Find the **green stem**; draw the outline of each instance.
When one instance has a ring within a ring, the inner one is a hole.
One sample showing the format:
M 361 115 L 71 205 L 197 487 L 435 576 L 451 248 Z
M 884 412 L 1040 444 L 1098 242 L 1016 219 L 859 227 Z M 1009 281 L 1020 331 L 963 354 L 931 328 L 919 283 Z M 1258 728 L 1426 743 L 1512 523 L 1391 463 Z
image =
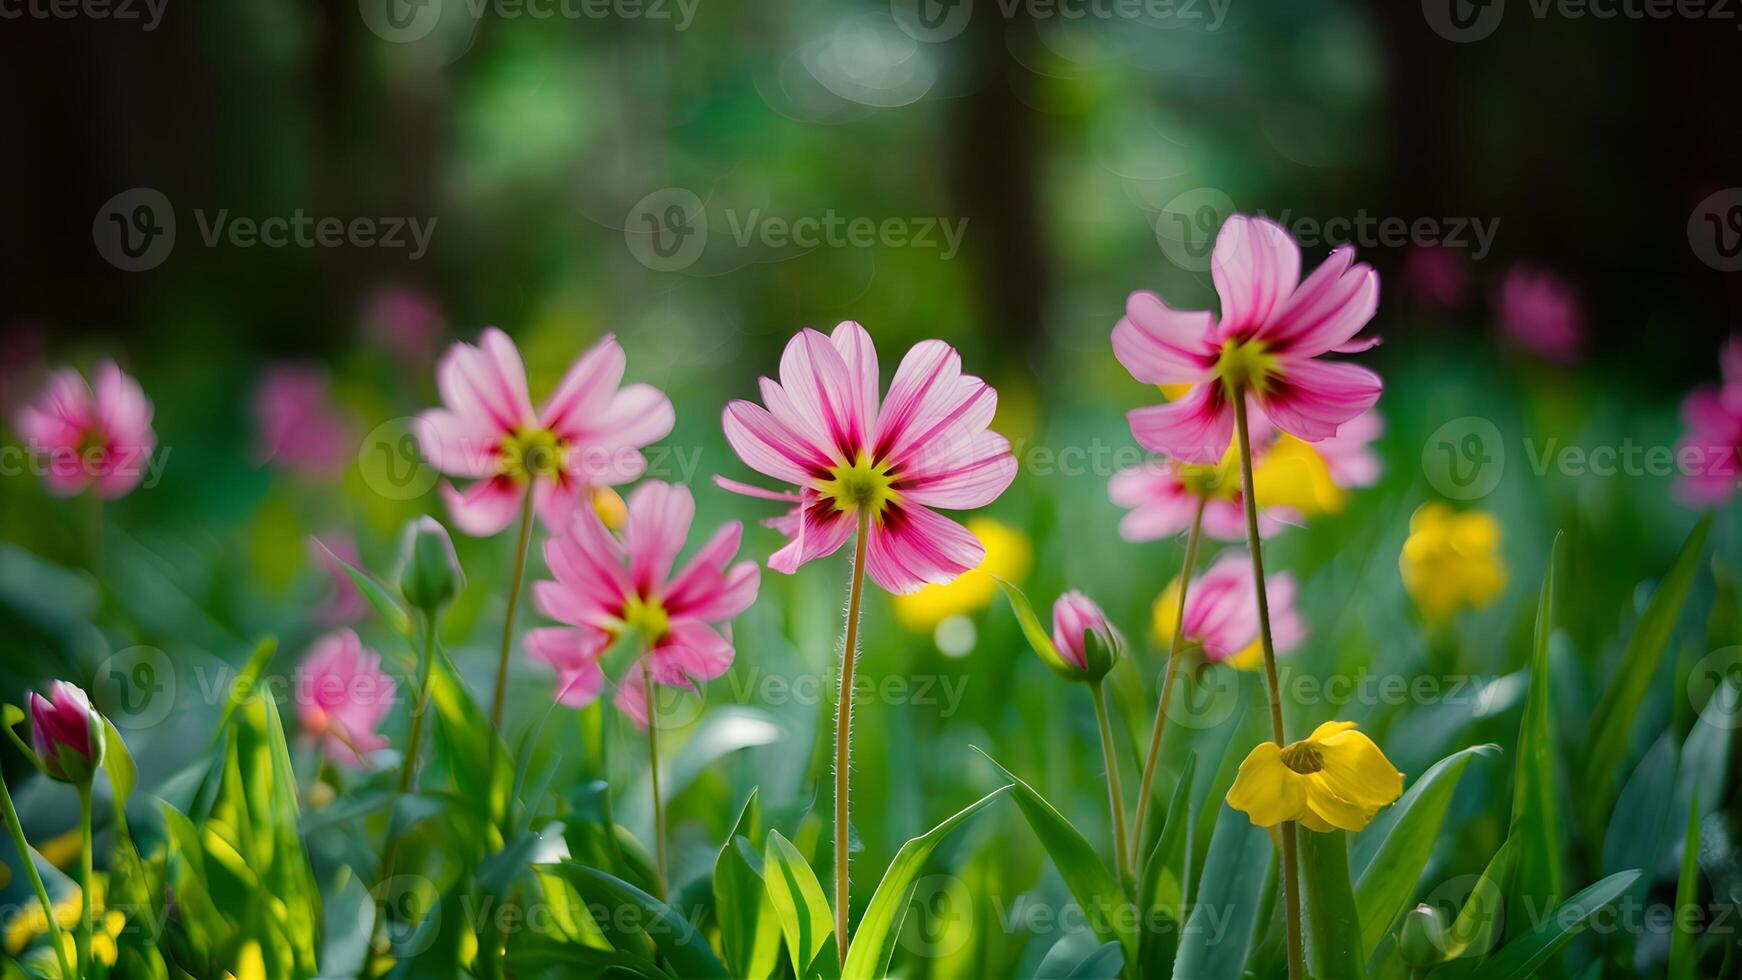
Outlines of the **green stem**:
M 845 967 L 849 945 L 849 922 L 850 902 L 848 857 L 850 744 L 854 675 L 858 650 L 858 635 L 870 518 L 859 515 L 849 597 L 845 642 L 842 653 L 835 733 L 834 868 L 834 889 L 837 947 L 841 966 Z
M 646 653 L 641 657 L 641 671 L 644 690 L 649 748 L 650 773 L 656 854 L 655 897 L 663 901 L 666 897 L 667 863 L 665 820 L 661 802 L 656 706 L 649 657 Z
M 1104 681 L 1095 681 L 1090 687 L 1106 765 L 1109 801 L 1115 844 L 1116 865 L 1121 876 L 1129 881 L 1135 878 L 1128 851 L 1127 834 L 1123 796 L 1119 774 L 1118 755 L 1114 742 L 1113 733 L 1105 702 Z
M 399 790 L 402 795 L 414 790 L 420 753 L 422 731 L 430 693 L 436 644 L 437 620 L 433 613 L 426 613 L 424 635 L 423 658 L 419 666 L 417 701 L 413 704 L 408 741 L 403 759 Z
M 93 872 L 92 839 L 92 787 L 87 781 L 78 787 L 80 803 L 81 861 L 81 910 L 79 930 L 76 937 L 79 977 L 90 977 L 92 940 L 92 894 Z
M 1163 677 L 1155 721 L 1142 778 L 1132 843 L 1134 859 L 1141 860 L 1147 818 L 1152 802 L 1153 785 L 1158 765 L 1173 687 L 1178 675 L 1177 664 L 1183 643 L 1185 607 L 1200 544 L 1202 521 L 1208 498 L 1199 497 L 1188 535 L 1179 582 L 1174 629 Z
M 492 727 L 501 732 L 513 631 L 532 533 L 535 480 L 529 480 L 521 509 L 518 542 L 504 625 L 491 713 Z
M 9 790 L 4 784 L 4 780 L 0 780 L 0 802 L 7 828 L 10 833 L 15 847 L 46 918 L 48 934 L 64 976 L 74 976 L 72 961 L 68 960 L 64 937 L 50 897 L 37 869 Z
M 1240 457 L 1244 508 L 1255 582 L 1262 652 L 1269 695 L 1273 738 L 1278 747 L 1287 744 L 1258 526 L 1252 456 L 1245 389 L 1237 386 L 1232 392 Z M 1288 820 L 1279 826 L 1282 857 L 1289 980 L 1302 980 L 1306 976 L 1302 938 L 1302 921 L 1297 849 L 1297 826 Z

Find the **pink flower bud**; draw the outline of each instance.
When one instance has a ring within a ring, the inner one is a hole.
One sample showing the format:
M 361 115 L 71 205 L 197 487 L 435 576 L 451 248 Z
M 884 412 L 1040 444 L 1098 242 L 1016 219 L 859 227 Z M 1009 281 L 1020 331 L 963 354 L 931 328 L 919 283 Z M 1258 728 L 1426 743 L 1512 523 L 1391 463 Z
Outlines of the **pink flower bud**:
M 32 691 L 29 701 L 33 747 L 46 773 L 56 780 L 78 784 L 88 783 L 102 760 L 103 750 L 101 721 L 84 692 L 76 686 L 57 680 L 52 686 L 49 700 Z

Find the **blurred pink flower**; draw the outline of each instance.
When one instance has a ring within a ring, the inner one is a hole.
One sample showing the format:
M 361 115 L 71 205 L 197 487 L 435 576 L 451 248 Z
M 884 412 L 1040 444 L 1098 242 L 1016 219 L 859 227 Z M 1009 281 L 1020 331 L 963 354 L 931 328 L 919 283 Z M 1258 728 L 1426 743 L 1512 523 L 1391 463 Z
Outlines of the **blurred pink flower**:
M 310 478 L 330 478 L 341 473 L 355 445 L 355 436 L 347 417 L 332 400 L 327 374 L 320 368 L 293 364 L 276 364 L 265 368 L 256 392 L 254 409 L 257 431 L 257 455 L 262 463 L 270 462 Z
M 1520 345 L 1539 356 L 1560 363 L 1570 363 L 1576 360 L 1584 343 L 1585 327 L 1584 316 L 1580 301 L 1573 287 L 1558 274 L 1526 265 L 1516 265 L 1506 272 L 1496 293 L 1495 302 L 1498 316 L 1505 333 Z
M 310 551 L 331 579 L 331 589 L 324 602 L 315 612 L 314 617 L 321 626 L 330 627 L 357 623 L 367 614 L 369 606 L 366 599 L 350 575 L 335 559 L 341 559 L 355 567 L 361 567 L 361 559 L 354 537 L 347 530 L 337 529 L 322 537 L 310 537 Z
M 1676 488 L 1678 498 L 1687 505 L 1698 508 L 1718 506 L 1728 502 L 1742 484 L 1742 467 L 1737 458 L 1742 452 L 1742 337 L 1732 337 L 1719 351 L 1722 385 L 1717 388 L 1702 386 L 1692 391 L 1684 401 L 1682 411 L 1687 432 L 1676 448 L 1680 472 Z
M 1444 246 L 1426 246 L 1418 245 L 1410 249 L 1405 256 L 1400 275 L 1405 292 L 1428 305 L 1451 309 L 1462 305 L 1468 293 L 1469 273 L 1462 254 L 1459 250 Z
M 620 345 L 609 335 L 579 358 L 537 412 L 528 396 L 525 367 L 517 348 L 504 332 L 492 327 L 484 330 L 479 347 L 461 342 L 451 346 L 437 367 L 437 381 L 444 407 L 422 412 L 413 426 L 425 455 L 440 472 L 477 479 L 463 494 L 446 482 L 441 490 L 455 525 L 467 535 L 495 535 L 511 523 L 532 480 L 538 511 L 552 528 L 564 527 L 589 488 L 625 483 L 641 475 L 647 462 L 640 449 L 670 433 L 674 420 L 673 408 L 664 394 L 647 383 L 620 387 L 626 360 Z
M 1382 462 L 1371 446 L 1384 432 L 1384 419 L 1377 410 L 1369 410 L 1341 425 L 1335 435 L 1311 444 L 1313 449 L 1324 459 L 1332 478 L 1339 486 L 1349 489 L 1368 487 L 1377 483 L 1382 473 Z
M 1006 438 L 988 429 L 996 408 L 997 393 L 979 377 L 962 374 L 959 354 L 943 341 L 927 340 L 913 347 L 902 360 L 880 405 L 878 360 L 871 337 L 858 323 L 841 322 L 830 336 L 805 328 L 788 343 L 780 363 L 780 382 L 761 379 L 762 405 L 740 399 L 729 404 L 722 417 L 726 438 L 747 466 L 796 487 L 801 519 L 791 522 L 790 542 L 769 558 L 769 568 L 788 574 L 810 560 L 833 554 L 854 534 L 860 520 L 870 520 L 866 570 L 879 587 L 893 593 L 912 593 L 928 583 L 946 583 L 981 563 L 985 549 L 971 532 L 932 509 L 971 509 L 992 503 L 1014 479 L 1017 466 Z M 720 479 L 721 487 L 750 495 L 788 500 L 791 496 Z
M 1155 459 L 1118 472 L 1109 480 L 1109 497 L 1113 503 L 1130 511 L 1120 520 L 1119 533 L 1127 541 L 1140 542 L 1171 538 L 1189 529 L 1200 498 L 1204 501 L 1203 532 L 1217 540 L 1236 541 L 1245 539 L 1244 496 L 1238 482 L 1238 473 L 1228 474 L 1215 467 L 1186 464 L 1170 459 Z M 1298 516 L 1285 508 L 1261 507 L 1258 517 L 1260 537 L 1270 537 L 1290 524 L 1298 523 Z
M 1270 220 L 1235 215 L 1221 227 L 1212 256 L 1212 275 L 1222 305 L 1219 318 L 1206 311 L 1175 311 L 1150 291 L 1133 292 L 1111 338 L 1117 358 L 1137 380 L 1150 384 L 1191 386 L 1178 400 L 1133 410 L 1128 417 L 1135 438 L 1146 448 L 1190 463 L 1213 464 L 1222 459 L 1236 427 L 1232 391 L 1243 388 L 1277 427 L 1311 443 L 1334 435 L 1338 426 L 1374 405 L 1382 389 L 1381 379 L 1366 367 L 1322 359 L 1326 353 L 1350 353 L 1368 349 L 1378 341 L 1353 339 L 1377 311 L 1378 277 L 1369 266 L 1353 263 L 1353 250 L 1339 247 L 1309 276 L 1302 281 L 1300 249 L 1285 229 Z
M 409 368 L 421 371 L 429 362 L 443 327 L 443 315 L 434 298 L 421 289 L 402 286 L 386 286 L 374 292 L 369 299 L 364 314 L 365 329 L 372 342 L 390 353 Z
M 1110 656 L 1124 647 L 1124 639 L 1095 602 L 1080 591 L 1072 590 L 1064 593 L 1055 601 L 1052 611 L 1053 632 L 1052 640 L 1060 655 L 1075 668 L 1082 671 L 1089 671 L 1089 652 L 1086 647 L 1086 634 L 1093 632 L 1100 636 Z
M 367 765 L 367 756 L 389 745 L 387 738 L 375 731 L 396 701 L 396 683 L 380 669 L 380 655 L 364 647 L 355 632 L 345 627 L 317 639 L 301 664 L 295 696 L 299 719 L 306 733 L 324 740 L 326 754 L 335 761 L 357 768 Z
M 1183 633 L 1186 643 L 1199 646 L 1209 662 L 1229 662 L 1244 669 L 1262 663 L 1256 588 L 1250 559 L 1245 554 L 1227 553 L 1219 559 L 1189 588 L 1183 620 Z M 1267 591 L 1274 643 L 1278 655 L 1290 652 L 1303 641 L 1308 631 L 1295 610 L 1296 583 L 1289 573 L 1267 573 Z M 1179 581 L 1173 582 L 1155 605 L 1157 632 L 1163 640 L 1171 639 L 1175 628 Z
M 28 705 L 30 711 L 32 748 L 48 775 L 57 780 L 78 783 L 87 782 L 99 758 L 91 743 L 91 728 L 95 713 L 84 691 L 76 686 L 57 680 L 52 683 L 48 700 L 34 691 L 29 694 Z
M 153 408 L 136 381 L 110 360 L 97 365 L 94 392 L 77 370 L 68 367 L 54 371 L 44 394 L 21 410 L 16 425 L 30 452 L 47 455 L 46 481 L 51 492 L 68 497 L 92 487 L 99 497 L 109 499 L 124 496 L 140 484 L 157 441 L 151 426 Z
M 546 542 L 545 556 L 555 579 L 534 583 L 534 596 L 542 612 L 568 626 L 533 629 L 525 638 L 528 651 L 557 670 L 557 701 L 576 708 L 593 702 L 605 685 L 600 660 L 626 627 L 638 630 L 653 681 L 666 686 L 689 686 L 721 676 L 735 657 L 730 637 L 714 629 L 748 608 L 757 596 L 760 578 L 757 563 L 747 560 L 728 566 L 739 547 L 742 528 L 736 521 L 721 526 L 675 575 L 674 562 L 685 543 L 694 517 L 694 499 L 687 488 L 650 480 L 638 486 L 629 498 L 627 527 L 620 543 L 591 508 L 577 508 L 570 526 Z M 614 704 L 642 727 L 646 725 L 646 701 L 639 660 L 625 671 Z

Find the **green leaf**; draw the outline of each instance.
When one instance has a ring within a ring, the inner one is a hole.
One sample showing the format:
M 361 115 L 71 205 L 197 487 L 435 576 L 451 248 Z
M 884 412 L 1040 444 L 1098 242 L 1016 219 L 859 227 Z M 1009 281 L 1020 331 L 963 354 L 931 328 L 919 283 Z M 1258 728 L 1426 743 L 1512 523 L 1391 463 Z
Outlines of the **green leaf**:
M 1672 980 L 1694 980 L 1698 957 L 1693 919 L 1699 910 L 1695 903 L 1697 899 L 1701 826 L 1701 815 L 1696 794 L 1689 809 L 1689 817 L 1675 899 L 1668 976 Z
M 529 938 L 516 941 L 510 948 L 506 958 L 512 975 L 517 977 L 540 976 L 563 977 L 614 977 L 627 976 L 653 979 L 668 977 L 653 961 L 625 952 L 600 949 L 575 943 L 558 942 L 540 938 Z
M 753 788 L 716 858 L 712 880 L 716 914 L 725 961 L 734 977 L 767 977 L 776 971 L 781 947 L 781 924 L 761 877 L 760 869 L 751 865 L 740 850 L 740 842 L 747 843 L 760 837 L 760 808 L 758 791 Z
M 880 980 L 887 975 L 896 940 L 913 895 L 919 873 L 938 844 L 955 828 L 1012 788 L 1008 784 L 988 794 L 945 820 L 923 835 L 910 839 L 898 851 L 865 910 L 849 945 L 849 954 L 842 972 L 843 980 Z
M 1583 750 L 1585 762 L 1580 788 L 1581 811 L 1588 816 L 1593 838 L 1605 822 L 1615 779 L 1628 745 L 1637 712 L 1656 674 L 1696 574 L 1713 516 L 1708 514 L 1699 521 L 1684 542 L 1671 570 L 1657 587 L 1628 642 L 1617 670 L 1592 718 L 1594 730 Z
M 1017 619 L 1022 632 L 1033 650 L 1049 668 L 1069 680 L 1083 680 L 1086 675 L 1063 658 L 1055 646 L 1049 633 L 1037 617 L 1024 593 L 1013 585 L 999 578 L 998 583 Z
M 436 742 L 440 755 L 448 764 L 462 797 L 471 802 L 475 810 L 490 821 L 504 814 L 514 774 L 506 745 L 466 686 L 445 651 L 437 644 L 430 679 L 430 703 L 436 718 Z M 492 757 L 492 744 L 497 755 Z
M 1369 861 L 1365 861 L 1354 893 L 1361 916 L 1363 960 L 1372 954 L 1406 908 L 1432 851 L 1461 775 L 1474 756 L 1499 756 L 1499 746 L 1487 744 L 1464 749 L 1445 758 L 1426 771 L 1391 809 L 1392 821 Z
M 1620 895 L 1640 876 L 1638 871 L 1630 870 L 1607 877 L 1571 897 L 1533 929 L 1510 942 L 1481 968 L 1481 980 L 1527 980 L 1582 929 L 1593 915 Z
M 351 564 L 328 549 L 324 545 L 320 545 L 323 550 L 350 578 L 387 626 L 402 636 L 410 639 L 414 634 L 414 626 L 410 615 L 400 603 L 392 597 L 385 587 L 367 572 Z
M 1117 942 L 1109 942 L 1102 945 L 1078 962 L 1067 972 L 1061 975 L 1067 980 L 1118 980 L 1122 973 L 1124 964 L 1123 950 Z
M 1237 980 L 1242 976 L 1261 898 L 1270 871 L 1272 846 L 1269 831 L 1254 825 L 1246 815 L 1223 803 L 1214 827 L 1205 864 L 1174 967 L 1174 976 L 1186 980 Z
M 1013 798 L 1032 829 L 1048 853 L 1096 935 L 1104 941 L 1118 940 L 1125 949 L 1129 961 L 1136 962 L 1137 945 L 1133 917 L 1118 912 L 1130 904 L 1118 882 L 1091 845 L 1073 825 L 1031 787 L 980 749 L 973 747 L 1013 784 Z
M 1188 754 L 1175 788 L 1161 832 L 1143 865 L 1140 888 L 1141 904 L 1148 912 L 1144 919 L 1157 927 L 1145 930 L 1139 945 L 1144 975 L 1165 975 L 1170 973 L 1177 950 L 1184 910 L 1189 900 L 1191 845 L 1194 815 L 1190 797 L 1197 756 L 1194 750 Z
M 1553 906 L 1563 895 L 1562 838 L 1559 817 L 1559 799 L 1554 783 L 1555 759 L 1549 684 L 1549 650 L 1555 594 L 1555 570 L 1561 537 L 1557 532 L 1550 554 L 1537 610 L 1529 688 L 1519 734 L 1508 840 L 1515 843 L 1512 894 L 1521 901 L 1532 902 L 1539 908 Z
M 1350 879 L 1347 835 L 1341 831 L 1321 833 L 1299 827 L 1297 835 L 1301 875 L 1305 898 L 1306 940 L 1314 976 L 1341 980 L 1363 980 L 1366 956 L 1361 924 Z
M 833 930 L 834 922 L 826 894 L 811 868 L 797 848 L 777 831 L 770 830 L 766 842 L 763 875 L 766 891 L 780 920 L 795 975 L 802 979 L 834 975 L 838 964 L 838 954 Z
M 1448 931 L 1446 959 L 1485 956 L 1493 947 L 1498 938 L 1497 933 L 1503 901 L 1503 884 L 1512 866 L 1513 843 L 1509 840 L 1492 858 L 1476 882 Z
M 259 679 L 277 650 L 277 638 L 269 635 L 262 638 L 251 652 L 244 666 L 230 687 L 228 698 L 221 714 L 214 741 L 227 729 L 237 710 L 251 699 L 256 692 Z
M 1604 876 L 1631 868 L 1657 868 L 1661 854 L 1675 843 L 1669 831 L 1678 771 L 1678 748 L 1673 731 L 1665 731 L 1641 760 L 1626 783 L 1613 809 L 1604 839 L 1600 871 Z M 1650 882 L 1646 875 L 1633 888 L 1630 900 L 1645 902 Z M 1613 937 L 1622 952 L 1636 945 L 1637 937 L 1622 933 Z
M 125 823 L 124 813 L 125 807 L 137 782 L 137 769 L 131 754 L 120 733 L 108 718 L 102 719 L 105 730 L 105 751 L 103 765 L 109 779 L 114 796 L 116 812 L 123 815 L 120 822 Z
M 682 914 L 632 885 L 601 871 L 569 862 L 542 867 L 555 871 L 578 891 L 589 905 L 598 904 L 613 910 L 634 910 L 644 917 L 645 927 L 641 930 L 664 957 L 677 976 L 699 978 L 725 978 L 728 973 L 702 935 Z

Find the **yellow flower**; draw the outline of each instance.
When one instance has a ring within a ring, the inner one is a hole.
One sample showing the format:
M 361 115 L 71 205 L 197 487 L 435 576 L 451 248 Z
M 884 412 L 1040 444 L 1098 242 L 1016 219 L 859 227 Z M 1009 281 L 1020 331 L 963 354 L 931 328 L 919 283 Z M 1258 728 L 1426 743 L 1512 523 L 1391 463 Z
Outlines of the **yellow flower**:
M 1158 646 L 1169 647 L 1177 628 L 1180 579 L 1176 576 L 1157 598 L 1152 609 L 1152 617 L 1154 633 Z M 1255 670 L 1263 666 L 1261 639 L 1254 639 L 1251 643 L 1221 661 L 1239 670 Z
M 126 924 L 126 917 L 120 910 L 105 910 L 103 880 L 99 878 L 93 881 L 93 924 L 92 954 L 97 960 L 107 966 L 114 966 L 117 956 L 116 941 Z M 17 957 L 32 940 L 49 932 L 47 917 L 39 903 L 33 899 L 8 920 L 4 934 L 4 945 L 10 955 Z M 69 954 L 73 940 L 71 931 L 79 925 L 82 904 L 80 890 L 73 886 L 54 906 L 55 918 L 62 930 Z
M 1321 832 L 1334 830 L 1361 831 L 1381 808 L 1394 802 L 1402 792 L 1403 778 L 1375 743 L 1357 730 L 1354 722 L 1325 722 L 1306 739 L 1281 748 L 1269 740 L 1255 747 L 1243 762 L 1226 799 L 1229 805 L 1248 814 L 1254 824 L 1270 828 L 1286 821 L 1298 821 L 1308 829 Z
M 1426 621 L 1443 624 L 1462 608 L 1483 608 L 1493 602 L 1506 587 L 1507 573 L 1500 554 L 1501 531 L 1497 519 L 1490 513 L 1474 511 L 1460 513 L 1439 502 L 1429 502 L 1417 509 L 1410 519 L 1410 533 L 1398 561 L 1403 581 Z
M 1346 505 L 1347 491 L 1336 483 L 1324 458 L 1312 445 L 1291 435 L 1284 434 L 1255 461 L 1253 474 L 1256 497 L 1261 507 L 1280 506 L 1290 508 L 1307 517 L 1338 512 Z
M 622 497 L 609 487 L 600 487 L 592 491 L 592 506 L 606 527 L 614 531 L 620 531 L 627 521 L 627 509 Z
M 998 593 L 997 579 L 1018 583 L 1028 572 L 1033 560 L 1031 544 L 1018 530 L 989 518 L 977 517 L 967 521 L 967 527 L 982 543 L 985 549 L 985 557 L 979 566 L 946 585 L 930 585 L 913 594 L 894 596 L 894 611 L 902 624 L 917 632 L 928 632 L 950 616 L 968 614 L 986 608 Z

